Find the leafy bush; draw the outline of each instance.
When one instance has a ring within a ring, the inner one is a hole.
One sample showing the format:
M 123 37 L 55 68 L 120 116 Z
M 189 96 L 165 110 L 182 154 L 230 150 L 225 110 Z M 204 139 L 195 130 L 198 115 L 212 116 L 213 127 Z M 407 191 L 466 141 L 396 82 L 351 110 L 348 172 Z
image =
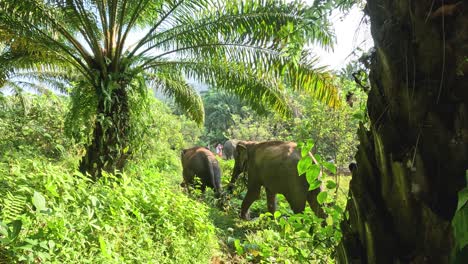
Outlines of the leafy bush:
M 169 107 L 154 97 L 141 98 L 139 108 L 132 110 L 131 123 L 132 121 L 131 141 L 130 143 L 134 152 L 129 163 L 134 164 L 144 164 L 149 160 L 153 160 L 153 165 L 161 170 L 181 175 L 180 152 L 183 148 L 193 146 L 198 139 L 202 129 L 196 125 L 194 121 L 190 120 L 183 116 L 174 115 Z M 176 178 L 171 178 L 173 183 L 181 181 L 182 176 Z
M 34 155 L 40 154 L 50 158 L 59 158 L 70 153 L 77 147 L 73 141 L 63 136 L 64 132 L 64 116 L 67 106 L 67 98 L 51 94 L 39 95 L 25 94 L 2 96 L 0 102 L 0 152 L 5 153 L 12 151 L 20 151 L 25 155 L 28 153 Z
M 140 108 L 131 109 L 142 114 L 132 116 L 132 143 L 136 151 L 124 174 L 107 175 L 94 184 L 75 170 L 82 147 L 74 141 L 85 142 L 89 131 L 78 122 L 72 126 L 72 139 L 64 137 L 64 118 L 68 102 L 67 98 L 50 95 L 34 95 L 22 94 L 18 96 L 8 96 L 0 98 L 0 151 L 4 154 L 0 159 L 0 263 L 24 262 L 29 263 L 45 262 L 84 263 L 145 263 L 149 262 L 172 263 L 207 262 L 217 245 L 213 226 L 208 217 L 207 207 L 186 197 L 174 183 L 181 181 L 179 150 L 189 143 L 182 131 L 187 133 L 194 123 L 172 114 L 169 109 L 156 99 L 150 97 L 139 103 Z M 186 137 L 190 140 L 196 140 L 196 132 L 193 137 Z
M 322 219 L 315 216 L 309 207 L 301 214 L 290 214 L 288 211 L 283 214 L 281 209 L 275 213 L 274 217 L 269 213 L 261 214 L 256 224 L 258 231 L 247 234 L 244 241 L 234 241 L 234 246 L 238 254 L 244 255 L 248 261 L 264 263 L 329 263 L 333 257 L 334 246 L 341 240 L 341 233 L 334 229 L 332 225 L 321 226 Z
M 342 87 L 341 107 L 334 110 L 307 94 L 295 92 L 290 92 L 290 104 L 296 115 L 295 118 L 286 119 L 278 114 L 270 113 L 259 115 L 247 106 L 243 106 L 242 101 L 230 98 L 231 105 L 225 104 L 226 96 L 215 91 L 208 92 L 209 97 L 204 101 L 210 111 L 205 126 L 206 133 L 202 136 L 206 141 L 221 140 L 225 138 L 257 141 L 278 140 L 301 142 L 313 137 L 316 141 L 315 152 L 321 155 L 327 160 L 333 160 L 342 171 L 347 171 L 348 164 L 353 160 L 353 156 L 357 149 L 357 137 L 356 132 L 360 122 L 365 122 L 365 103 L 367 95 L 352 81 L 344 78 L 336 78 L 336 82 Z M 214 97 L 218 100 L 210 100 Z
M 213 226 L 208 218 L 207 208 L 202 204 L 188 199 L 167 182 L 169 175 L 156 170 L 158 161 L 150 160 L 143 166 L 130 166 L 127 172 L 117 176 L 107 175 L 92 185 L 86 177 L 59 164 L 52 163 L 42 158 L 26 159 L 19 157 L 4 159 L 0 165 L 0 243 L 3 250 L 0 254 L 6 263 L 25 262 L 29 263 L 48 262 L 79 263 L 147 263 L 151 262 L 164 263 L 207 263 L 216 245 Z M 19 222 L 21 226 L 20 231 L 15 238 L 15 225 L 17 231 Z

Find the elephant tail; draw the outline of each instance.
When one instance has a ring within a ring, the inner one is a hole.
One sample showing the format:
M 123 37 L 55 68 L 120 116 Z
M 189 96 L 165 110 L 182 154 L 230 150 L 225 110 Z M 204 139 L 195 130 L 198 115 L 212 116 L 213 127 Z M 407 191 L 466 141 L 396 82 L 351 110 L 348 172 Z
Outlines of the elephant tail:
M 213 185 L 217 197 L 220 197 L 221 193 L 221 171 L 217 160 L 215 159 L 213 160 L 209 160 L 209 164 L 211 181 Z

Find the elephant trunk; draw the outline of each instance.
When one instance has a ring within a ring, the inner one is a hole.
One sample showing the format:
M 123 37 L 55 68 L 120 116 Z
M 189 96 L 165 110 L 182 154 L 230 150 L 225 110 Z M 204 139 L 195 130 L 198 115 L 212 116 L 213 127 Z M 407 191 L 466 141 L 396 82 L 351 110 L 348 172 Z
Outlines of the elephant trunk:
M 232 176 L 230 182 L 228 186 L 228 192 L 231 193 L 232 193 L 235 186 L 235 182 L 236 182 L 240 175 L 243 171 L 240 165 L 238 165 L 238 162 L 236 162 L 234 167 Z

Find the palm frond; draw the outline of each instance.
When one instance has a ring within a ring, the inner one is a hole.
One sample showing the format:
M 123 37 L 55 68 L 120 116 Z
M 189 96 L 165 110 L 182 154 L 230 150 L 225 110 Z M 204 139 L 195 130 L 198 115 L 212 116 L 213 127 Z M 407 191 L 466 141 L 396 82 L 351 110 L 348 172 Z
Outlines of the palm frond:
M 177 69 L 184 73 L 187 77 L 209 85 L 235 94 L 241 99 L 246 101 L 256 110 L 260 113 L 267 111 L 265 105 L 284 115 L 290 115 L 289 107 L 284 99 L 284 86 L 281 80 L 271 75 L 262 75 L 262 72 L 258 72 L 251 68 L 247 67 L 241 63 L 237 63 L 232 61 L 222 60 L 217 61 L 212 58 L 208 60 L 190 61 L 185 60 L 164 62 L 159 63 L 155 70 L 168 69 Z
M 75 79 L 87 81 L 88 85 L 74 88 L 90 92 L 89 87 L 100 89 L 100 84 L 119 76 L 125 76 L 125 83 L 131 83 L 143 75 L 149 77 L 153 84 L 166 94 L 173 97 L 196 121 L 203 122 L 203 113 L 200 97 L 186 81 L 187 77 L 237 95 L 262 113 L 268 106 L 287 116 L 290 112 L 285 96 L 287 87 L 297 90 L 304 90 L 332 106 L 339 105 L 337 89 L 326 69 L 317 67 L 317 61 L 304 50 L 305 45 L 315 44 L 331 48 L 334 38 L 329 22 L 317 6 L 308 6 L 299 1 L 275 0 L 72 0 L 68 1 L 54 0 L 45 1 L 27 0 L 0 0 L 0 9 L 5 11 L 0 14 L 0 42 L 10 46 L 25 47 L 21 56 L 5 54 L 11 57 L 0 71 L 0 82 L 12 76 L 29 73 L 32 81 L 59 88 L 60 83 Z M 136 43 L 130 36 L 137 31 L 141 37 Z M 39 78 L 31 78 L 41 72 L 48 73 Z M 55 76 L 51 75 L 53 71 L 60 72 Z M 86 100 L 91 98 L 82 96 Z
M 173 98 L 176 104 L 192 119 L 199 124 L 203 124 L 204 120 L 204 112 L 203 103 L 199 94 L 190 84 L 188 84 L 181 72 L 172 68 L 165 69 L 160 69 L 153 74 L 148 75 L 148 77 L 151 81 L 151 85 L 162 92 L 167 96 Z
M 269 0 L 257 1 L 252 0 L 244 1 L 227 1 L 220 7 L 206 11 L 199 10 L 175 14 L 166 18 L 159 31 L 151 32 L 142 40 L 141 44 L 147 44 L 147 49 L 142 52 L 150 51 L 154 48 L 166 51 L 174 50 L 193 46 L 208 45 L 212 43 L 233 43 L 267 48 L 278 51 L 285 49 L 294 39 L 294 45 L 300 46 L 314 42 L 323 46 L 331 46 L 335 37 L 331 34 L 330 25 L 326 20 L 314 18 L 315 10 L 311 8 L 307 8 L 300 5 L 287 4 L 283 1 L 273 1 Z

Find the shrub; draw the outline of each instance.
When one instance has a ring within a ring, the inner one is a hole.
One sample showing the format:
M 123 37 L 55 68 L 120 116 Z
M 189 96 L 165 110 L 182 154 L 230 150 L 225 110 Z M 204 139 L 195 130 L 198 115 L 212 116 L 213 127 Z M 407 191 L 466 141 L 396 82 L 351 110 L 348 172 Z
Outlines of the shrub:
M 39 95 L 23 94 L 12 96 L 2 96 L 0 102 L 0 151 L 3 153 L 14 151 L 20 151 L 25 155 L 29 154 L 36 155 L 42 155 L 46 157 L 58 159 L 72 152 L 76 146 L 73 141 L 63 136 L 64 132 L 64 116 L 68 101 L 65 97 L 57 96 L 53 94 Z

